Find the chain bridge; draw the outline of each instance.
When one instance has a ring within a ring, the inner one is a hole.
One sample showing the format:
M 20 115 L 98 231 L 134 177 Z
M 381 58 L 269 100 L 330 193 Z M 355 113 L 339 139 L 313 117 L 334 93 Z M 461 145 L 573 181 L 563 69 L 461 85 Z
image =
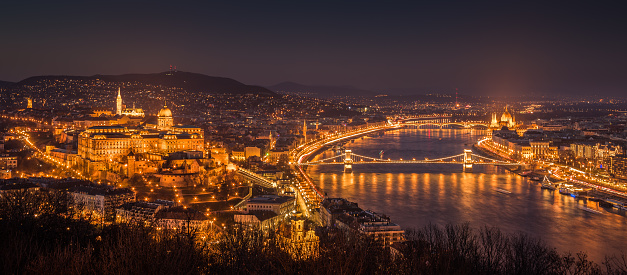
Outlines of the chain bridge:
M 473 165 L 486 165 L 509 166 L 522 166 L 523 164 L 519 163 L 504 161 L 490 158 L 475 154 L 471 150 L 467 149 L 461 154 L 433 159 L 416 160 L 415 158 L 407 160 L 401 159 L 397 160 L 377 158 L 365 156 L 353 153 L 350 149 L 346 149 L 343 154 L 319 160 L 300 163 L 295 164 L 301 166 L 326 165 L 344 165 L 344 172 L 352 172 L 353 165 L 372 164 L 461 164 L 464 171 L 472 171 Z

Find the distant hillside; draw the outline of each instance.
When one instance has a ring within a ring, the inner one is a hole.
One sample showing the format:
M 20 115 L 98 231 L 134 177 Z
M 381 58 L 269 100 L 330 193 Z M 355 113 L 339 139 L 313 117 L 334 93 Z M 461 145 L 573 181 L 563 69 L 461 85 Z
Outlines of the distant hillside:
M 248 94 L 246 93 L 267 95 L 271 96 L 277 94 L 267 89 L 259 86 L 247 85 L 229 78 L 209 76 L 195 73 L 183 72 L 162 72 L 164 73 L 146 74 L 105 75 L 83 76 L 38 76 L 28 78 L 17 83 L 20 86 L 28 85 L 45 80 L 70 79 L 81 80 L 91 80 L 98 79 L 109 82 L 137 82 L 150 85 L 160 85 L 170 87 L 182 88 L 190 92 L 217 94 Z
M 365 90 L 349 86 L 319 86 L 305 85 L 297 83 L 291 82 L 283 82 L 266 88 L 276 92 L 280 92 L 301 93 L 310 94 L 317 97 L 347 96 L 374 96 L 380 93 L 373 91 Z
M 0 81 L 0 88 L 7 88 L 15 84 L 14 82 Z

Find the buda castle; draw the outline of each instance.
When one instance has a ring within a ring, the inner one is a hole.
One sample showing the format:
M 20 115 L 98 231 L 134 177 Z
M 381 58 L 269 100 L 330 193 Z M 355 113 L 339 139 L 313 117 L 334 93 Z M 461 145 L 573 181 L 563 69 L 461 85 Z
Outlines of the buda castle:
M 172 111 L 164 105 L 157 115 L 157 124 L 150 123 L 146 120 L 138 125 L 91 126 L 78 135 L 78 144 L 77 153 L 81 160 L 80 165 L 84 172 L 91 175 L 99 171 L 111 170 L 116 171 L 125 164 L 128 165 L 128 159 L 160 162 L 166 160 L 169 154 L 177 152 L 198 152 L 202 155 L 204 148 L 204 133 L 201 127 L 174 125 Z M 117 108 L 117 114 L 123 113 L 120 94 L 118 91 Z

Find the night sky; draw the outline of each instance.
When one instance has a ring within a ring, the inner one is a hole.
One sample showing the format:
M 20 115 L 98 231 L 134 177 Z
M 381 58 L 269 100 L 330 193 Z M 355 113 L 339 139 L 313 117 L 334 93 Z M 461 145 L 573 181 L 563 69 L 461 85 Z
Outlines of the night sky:
M 483 2 L 470 1 L 399 4 L 392 1 L 224 1 L 202 4 L 173 1 L 142 1 L 131 4 L 115 1 L 16 1 L 0 4 L 0 80 L 17 81 L 33 75 L 69 74 L 76 75 L 166 72 L 170 63 L 180 70 L 233 78 L 247 84 L 272 85 L 286 80 L 311 85 L 350 85 L 365 89 L 398 93 L 450 92 L 457 88 L 463 93 L 490 95 L 539 94 L 589 94 L 627 96 L 627 14 L 622 6 L 600 2 L 555 4 L 508 1 Z

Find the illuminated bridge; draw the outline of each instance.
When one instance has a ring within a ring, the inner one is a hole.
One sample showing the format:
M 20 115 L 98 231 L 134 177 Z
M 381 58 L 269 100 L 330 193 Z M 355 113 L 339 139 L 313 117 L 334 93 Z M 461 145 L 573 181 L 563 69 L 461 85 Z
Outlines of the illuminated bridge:
M 475 165 L 486 165 L 509 166 L 521 166 L 524 164 L 488 158 L 483 156 L 472 153 L 472 151 L 466 148 L 462 154 L 434 159 L 415 160 L 415 158 L 410 160 L 396 160 L 376 158 L 355 154 L 351 150 L 347 150 L 342 154 L 329 158 L 313 161 L 299 163 L 295 164 L 299 166 L 324 165 L 344 165 L 344 172 L 352 172 L 352 165 L 369 164 L 461 164 L 464 171 L 471 171 L 474 164 Z
M 454 122 L 456 121 L 451 121 L 450 117 L 417 117 L 415 118 L 408 118 L 398 119 L 397 123 L 404 125 L 406 127 L 414 127 L 419 128 L 422 126 L 427 126 L 432 127 L 443 128 L 452 126 L 456 126 L 462 128 L 469 128 L 477 126 L 489 127 L 489 124 L 483 121 L 462 121 Z
M 423 125 L 436 125 L 440 127 L 447 125 L 460 125 L 465 128 L 469 128 L 477 125 L 488 126 L 487 123 L 481 121 L 473 122 L 469 121 L 461 122 L 451 122 L 451 116 L 422 116 L 418 117 L 407 117 L 396 119 L 395 122 L 389 121 L 384 125 L 377 125 L 367 126 L 347 132 L 331 134 L 323 139 L 310 141 L 311 142 L 301 145 L 290 153 L 290 163 L 295 171 L 297 179 L 295 187 L 296 187 L 306 215 L 310 209 L 318 208 L 325 196 L 316 186 L 307 174 L 304 168 L 311 165 L 344 165 L 346 172 L 352 171 L 352 165 L 369 164 L 402 164 L 406 163 L 427 164 L 462 164 L 465 172 L 472 169 L 473 164 L 482 165 L 493 165 L 516 166 L 521 164 L 496 160 L 487 158 L 474 154 L 469 150 L 459 155 L 430 160 L 388 160 L 375 158 L 353 154 L 350 151 L 338 156 L 322 160 L 310 161 L 306 160 L 317 151 L 326 146 L 336 143 L 345 141 L 375 132 L 398 129 L 405 127 L 419 127 Z

